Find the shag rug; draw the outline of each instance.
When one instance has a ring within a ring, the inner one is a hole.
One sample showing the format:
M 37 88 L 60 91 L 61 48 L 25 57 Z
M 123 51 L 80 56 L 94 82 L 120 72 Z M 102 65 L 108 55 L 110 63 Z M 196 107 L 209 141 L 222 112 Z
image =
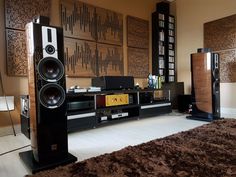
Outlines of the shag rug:
M 79 162 L 51 170 L 40 172 L 34 175 L 28 175 L 28 177 L 236 177 L 236 119 L 224 119 L 222 120 L 218 120 L 191 130 L 179 133 L 163 138 L 155 140 L 135 146 L 130 146 L 118 151 L 108 154 L 102 155 Z

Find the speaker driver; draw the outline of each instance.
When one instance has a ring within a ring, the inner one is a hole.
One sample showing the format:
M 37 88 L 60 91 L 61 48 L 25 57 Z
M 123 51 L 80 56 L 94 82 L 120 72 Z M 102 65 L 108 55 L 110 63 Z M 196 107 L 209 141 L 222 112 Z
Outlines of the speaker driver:
M 213 69 L 213 75 L 215 80 L 219 80 L 219 69 L 215 69 L 214 71 Z
M 61 106 L 65 100 L 65 92 L 63 88 L 59 85 L 50 83 L 51 84 L 45 84 L 47 85 L 43 86 L 39 93 L 39 98 L 40 102 L 44 107 L 52 109 L 56 108 Z
M 50 82 L 54 82 L 60 80 L 64 74 L 64 67 L 60 60 L 53 57 L 46 57 L 39 61 L 38 68 L 39 73 L 40 75 L 45 81 Z

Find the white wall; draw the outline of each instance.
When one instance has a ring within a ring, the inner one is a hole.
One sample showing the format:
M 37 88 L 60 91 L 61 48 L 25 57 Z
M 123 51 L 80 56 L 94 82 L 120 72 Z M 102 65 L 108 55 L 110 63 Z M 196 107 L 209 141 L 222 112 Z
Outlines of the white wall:
M 203 23 L 211 21 L 231 15 L 236 14 L 236 0 L 176 0 L 176 7 L 177 29 L 177 67 L 178 81 L 185 81 L 185 93 L 190 93 L 191 87 L 190 62 L 190 54 L 196 52 L 197 48 L 203 48 Z M 236 98 L 235 93 L 236 87 L 236 83 L 220 83 L 221 95 L 221 106 L 223 115 L 232 116 L 236 117 Z

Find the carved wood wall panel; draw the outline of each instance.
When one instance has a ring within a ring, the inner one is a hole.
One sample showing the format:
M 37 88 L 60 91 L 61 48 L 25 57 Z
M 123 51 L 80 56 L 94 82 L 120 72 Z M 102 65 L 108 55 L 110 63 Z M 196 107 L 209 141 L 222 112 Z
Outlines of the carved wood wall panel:
M 141 49 L 128 47 L 128 75 L 140 78 L 147 78 L 147 77 L 149 73 L 149 53 L 148 49 Z
M 97 19 L 97 42 L 102 43 L 112 44 L 119 45 L 123 45 L 123 15 L 119 13 L 105 9 L 96 7 Z
M 11 76 L 27 76 L 27 65 L 25 35 L 25 25 L 33 19 L 36 15 L 50 16 L 51 0 L 5 0 L 5 21 L 6 35 L 7 65 L 7 74 Z
M 96 20 L 95 10 L 95 6 L 89 5 L 76 0 L 65 0 L 61 1 L 61 23 L 64 30 L 64 36 L 66 37 L 70 37 L 95 41 L 96 39 L 96 23 L 95 18 Z
M 119 46 L 113 45 L 103 44 L 99 44 L 98 42 L 97 46 L 98 52 L 98 60 L 99 76 L 103 76 L 107 75 L 112 76 L 120 76 L 124 74 L 123 61 L 123 48 Z
M 97 55 L 96 57 L 97 50 L 96 43 L 94 42 L 82 40 L 67 38 L 65 36 L 64 40 L 65 66 L 66 74 L 69 76 L 78 77 L 93 77 L 97 75 Z
M 140 78 L 147 78 L 147 77 L 149 73 L 149 24 L 147 20 L 145 20 L 135 17 L 131 16 L 127 16 L 127 42 L 128 50 L 127 48 L 128 66 L 128 75 L 129 75 Z
M 149 48 L 149 22 L 146 20 L 141 19 L 136 17 L 128 16 L 127 17 L 127 45 L 130 47 L 144 48 L 147 49 Z
M 98 7 L 75 0 L 61 0 L 61 23 L 64 30 L 65 52 L 68 57 L 66 57 L 66 71 L 68 76 L 77 77 L 87 77 L 103 75 L 123 75 L 123 47 L 122 49 L 123 41 L 123 15 L 119 13 L 102 8 Z M 86 61 L 90 64 L 88 65 L 83 65 L 84 60 L 80 57 L 86 57 Z M 73 62 L 71 60 L 75 55 L 79 55 L 73 59 Z M 93 40 L 95 42 L 91 45 L 90 45 Z M 83 44 L 81 43 L 81 39 L 83 39 Z M 85 45 L 86 43 L 87 49 L 85 50 Z M 77 48 L 81 48 L 79 52 Z M 77 64 L 73 65 L 73 63 L 74 62 Z M 89 51 L 91 53 L 85 53 Z
M 6 40 L 7 59 L 7 72 L 9 76 L 26 76 L 27 74 L 27 70 L 28 66 L 27 58 L 26 43 L 25 38 L 26 40 L 25 32 L 23 31 L 16 30 L 10 29 L 6 29 L 6 36 L 7 42 Z
M 219 53 L 220 55 L 220 81 L 225 83 L 236 82 L 236 69 L 235 71 L 236 63 L 236 57 L 235 53 L 236 49 L 236 15 L 232 15 L 224 18 L 209 22 L 204 24 L 204 47 L 210 48 L 215 52 Z

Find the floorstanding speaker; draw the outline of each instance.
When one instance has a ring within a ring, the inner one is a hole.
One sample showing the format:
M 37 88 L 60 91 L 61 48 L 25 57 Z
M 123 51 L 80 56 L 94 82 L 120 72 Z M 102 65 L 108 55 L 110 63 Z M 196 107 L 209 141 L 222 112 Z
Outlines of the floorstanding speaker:
M 48 164 L 57 163 L 68 158 L 67 118 L 66 111 L 67 113 L 66 96 L 66 86 L 64 66 L 64 59 L 63 30 L 62 28 L 49 26 L 48 24 L 42 23 L 38 20 L 27 24 L 26 29 L 28 60 L 28 71 L 30 114 L 30 125 L 32 156 L 34 161 L 39 164 Z
M 191 118 L 194 118 L 209 121 L 220 118 L 220 85 L 219 62 L 219 54 L 210 52 L 210 49 L 198 49 L 198 53 L 191 54 L 191 67 L 192 89 L 192 114 Z

